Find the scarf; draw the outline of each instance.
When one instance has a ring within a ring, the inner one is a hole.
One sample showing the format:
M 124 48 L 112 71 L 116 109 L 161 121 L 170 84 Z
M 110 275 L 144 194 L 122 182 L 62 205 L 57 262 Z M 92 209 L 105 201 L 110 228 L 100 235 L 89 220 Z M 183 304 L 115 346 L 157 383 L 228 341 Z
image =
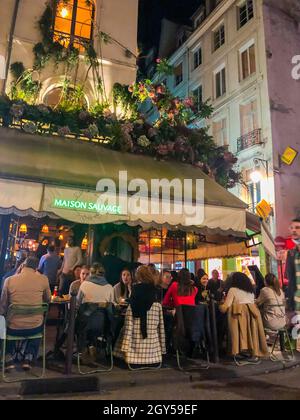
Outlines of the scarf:
M 144 340 L 148 337 L 147 332 L 147 314 L 150 310 L 153 304 L 153 303 L 157 302 L 157 291 L 154 285 L 148 284 L 138 284 L 133 287 L 133 289 L 131 297 L 129 301 L 132 311 L 134 318 L 139 318 L 141 326 L 141 333 Z
M 101 286 L 105 286 L 109 284 L 105 278 L 103 277 L 94 276 L 90 276 L 88 279 L 88 281 L 94 284 Z

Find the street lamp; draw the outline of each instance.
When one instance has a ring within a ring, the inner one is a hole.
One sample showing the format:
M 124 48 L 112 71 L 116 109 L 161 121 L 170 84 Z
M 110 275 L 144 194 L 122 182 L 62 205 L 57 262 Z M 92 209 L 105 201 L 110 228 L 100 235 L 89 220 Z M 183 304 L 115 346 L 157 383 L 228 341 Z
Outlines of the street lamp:
M 260 165 L 261 163 L 266 171 L 267 180 L 268 178 L 269 180 L 269 162 L 266 160 L 258 158 L 255 158 L 254 161 L 255 168 L 253 172 L 250 175 L 250 177 L 253 183 L 256 184 L 257 184 L 263 180 L 262 174 L 260 169 Z

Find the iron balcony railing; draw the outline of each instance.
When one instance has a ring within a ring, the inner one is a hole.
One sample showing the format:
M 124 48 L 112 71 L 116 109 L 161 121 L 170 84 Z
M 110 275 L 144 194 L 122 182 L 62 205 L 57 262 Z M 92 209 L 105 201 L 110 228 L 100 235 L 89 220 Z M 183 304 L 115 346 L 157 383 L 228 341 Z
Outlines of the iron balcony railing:
M 256 145 L 260 145 L 263 144 L 262 137 L 262 131 L 261 129 L 257 129 L 253 131 L 245 135 L 244 135 L 237 139 L 237 151 L 238 153 L 251 147 Z

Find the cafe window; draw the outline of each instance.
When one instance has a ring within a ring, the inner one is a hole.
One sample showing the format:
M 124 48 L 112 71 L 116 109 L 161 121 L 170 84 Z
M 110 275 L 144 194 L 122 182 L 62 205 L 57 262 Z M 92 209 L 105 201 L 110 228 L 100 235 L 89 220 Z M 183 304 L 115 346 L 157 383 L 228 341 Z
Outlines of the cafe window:
M 52 108 L 56 108 L 64 99 L 69 97 L 71 101 L 74 94 L 74 89 L 70 87 L 67 93 L 64 91 L 63 87 L 57 86 L 59 87 L 55 87 L 48 91 L 44 97 L 43 101 L 44 105 L 48 106 Z M 88 103 L 84 95 L 80 100 L 80 106 L 85 109 L 88 107 Z
M 67 2 L 63 0 L 58 0 L 56 3 L 56 11 L 54 25 L 54 40 L 59 42 L 67 48 L 70 44 L 82 50 L 84 44 L 91 42 L 93 35 L 93 27 L 95 12 L 95 8 L 92 1 L 82 0 L 71 0 Z

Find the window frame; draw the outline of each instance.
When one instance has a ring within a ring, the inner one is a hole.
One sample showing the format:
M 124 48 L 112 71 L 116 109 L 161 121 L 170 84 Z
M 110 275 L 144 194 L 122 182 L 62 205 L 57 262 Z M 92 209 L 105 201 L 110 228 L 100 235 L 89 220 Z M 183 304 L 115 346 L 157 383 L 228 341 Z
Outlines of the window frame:
M 227 81 L 226 68 L 226 64 L 224 64 L 220 66 L 214 71 L 214 86 L 215 100 L 217 100 L 221 98 L 226 95 L 227 91 Z M 218 95 L 218 90 L 217 77 L 220 73 L 221 77 L 220 75 L 220 95 Z M 222 76 L 222 75 L 224 74 L 224 80 Z
M 94 36 L 95 17 L 96 13 L 95 3 L 92 1 L 92 11 L 91 22 L 90 26 L 91 32 L 90 39 L 83 36 L 76 35 L 76 24 L 81 23 L 87 25 L 89 25 L 82 22 L 78 22 L 77 20 L 78 6 L 79 8 L 78 1 L 80 0 L 73 0 L 73 5 L 71 5 L 72 9 L 72 13 L 71 26 L 70 33 L 59 31 L 55 29 L 56 21 L 57 17 L 59 17 L 58 12 L 58 8 L 60 5 L 60 0 L 54 0 L 54 5 L 55 11 L 53 21 L 53 37 L 57 36 L 62 38 L 63 42 L 64 40 L 69 41 L 68 46 L 74 46 L 74 43 L 77 44 L 83 45 L 87 43 L 89 44 L 93 44 Z
M 183 62 L 181 62 L 177 64 L 174 69 L 174 87 L 176 88 L 183 82 L 184 78 L 184 69 Z M 180 67 L 181 66 L 182 71 L 181 75 L 181 79 L 180 80 L 176 78 L 180 77 L 178 76 L 180 75 L 176 75 L 176 69 Z
M 226 42 L 226 37 L 225 22 L 223 22 L 217 26 L 212 32 L 213 51 L 214 52 L 220 49 Z M 221 31 L 222 29 L 223 31 L 223 36 L 222 38 Z M 217 38 L 218 36 L 218 40 Z
M 197 113 L 201 112 L 200 111 L 200 106 L 203 102 L 203 84 L 199 84 L 197 87 L 192 90 L 192 94 L 195 100 L 195 105 L 197 109 Z M 201 89 L 201 94 L 200 96 L 199 93 Z M 200 97 L 201 96 L 201 99 Z
M 254 4 L 254 0 L 245 0 L 238 5 L 237 6 L 237 14 L 238 30 L 242 28 L 247 25 L 247 23 L 251 21 L 254 17 L 255 15 Z M 245 7 L 246 17 L 243 21 L 241 18 L 241 11 L 243 7 Z M 249 7 L 249 3 L 251 2 L 252 4 L 252 16 L 250 16 Z
M 193 71 L 199 68 L 203 63 L 203 52 L 201 44 L 200 46 L 193 50 Z
M 240 82 L 242 82 L 246 80 L 257 72 L 257 59 L 255 40 L 251 40 L 241 48 L 239 50 L 239 59 L 240 77 Z M 250 49 L 253 48 L 254 50 L 254 63 L 255 69 L 252 73 L 251 71 L 251 64 Z M 243 54 L 247 53 L 247 69 L 248 74 L 244 77 L 244 70 Z
M 216 144 L 221 147 L 228 147 L 229 145 L 228 126 L 228 117 L 225 115 L 222 116 L 212 121 L 212 125 L 213 133 L 214 135 L 214 124 L 221 124 L 221 130 L 218 132 L 221 133 L 222 139 L 221 138 L 222 141 Z M 214 140 L 216 140 L 215 137 Z M 225 121 L 225 125 L 224 123 Z

